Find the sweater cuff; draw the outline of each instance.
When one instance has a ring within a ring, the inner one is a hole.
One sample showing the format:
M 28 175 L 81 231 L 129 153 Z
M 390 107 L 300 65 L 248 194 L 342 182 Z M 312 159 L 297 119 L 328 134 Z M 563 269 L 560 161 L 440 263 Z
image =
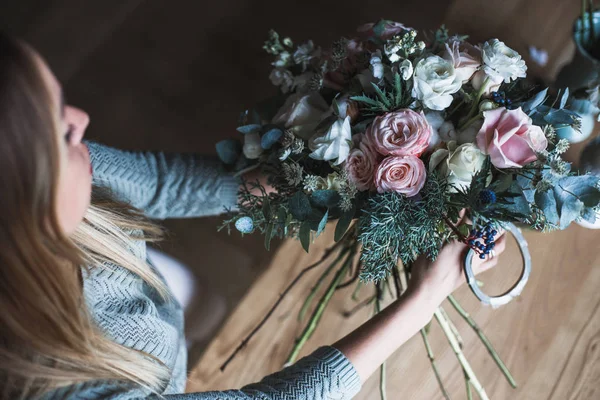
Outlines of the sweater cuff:
M 342 352 L 335 348 L 330 346 L 325 346 L 316 350 L 311 356 L 320 359 L 334 370 L 342 386 L 346 388 L 347 392 L 351 398 L 359 392 L 361 388 L 361 382 L 360 377 L 353 365 Z
M 238 211 L 238 194 L 239 188 L 241 184 L 241 179 L 232 175 L 226 175 L 222 177 L 219 195 L 223 206 L 228 210 L 233 211 Z

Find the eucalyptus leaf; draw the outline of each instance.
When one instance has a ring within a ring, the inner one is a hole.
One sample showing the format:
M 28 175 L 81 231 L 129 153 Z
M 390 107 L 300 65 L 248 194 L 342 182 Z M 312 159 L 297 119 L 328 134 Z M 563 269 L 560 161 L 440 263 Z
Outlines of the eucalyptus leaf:
M 354 206 L 353 208 L 348 211 L 344 212 L 338 220 L 335 230 L 334 236 L 334 240 L 337 242 L 342 239 L 342 238 L 348 229 L 351 223 L 354 218 L 356 210 Z
M 553 109 L 542 119 L 549 124 L 556 125 L 573 125 L 577 120 L 579 118 L 577 114 L 569 110 L 565 109 Z
M 338 192 L 334 190 L 315 190 L 310 197 L 310 200 L 313 205 L 318 207 L 329 208 L 334 207 L 338 205 L 340 201 L 340 196 Z
M 567 102 L 569 95 L 569 88 L 567 87 L 564 92 L 562 96 L 560 101 L 559 108 L 560 109 L 564 108 Z
M 255 133 L 259 133 L 261 131 L 262 127 L 261 125 L 257 124 L 251 124 L 247 125 L 241 126 L 236 129 L 237 131 L 243 134 Z
M 553 189 L 554 194 L 559 212 L 561 229 L 565 229 L 569 224 L 580 216 L 585 207 L 596 207 L 600 202 L 600 191 L 598 188 L 598 177 L 591 175 L 583 175 L 581 176 L 568 176 L 560 179 Z
M 272 128 L 264 134 L 261 138 L 261 147 L 264 149 L 269 149 L 280 139 L 283 134 L 282 130 L 278 128 Z
M 559 225 L 559 216 L 557 208 L 556 200 L 554 196 L 554 192 L 551 190 L 544 192 L 536 191 L 535 198 L 535 203 L 543 212 L 548 222 L 549 222 L 555 225 Z
M 546 88 L 535 95 L 529 100 L 523 103 L 521 107 L 524 112 L 527 113 L 534 110 L 540 105 L 544 102 L 547 96 L 548 88 Z
M 292 196 L 288 201 L 289 207 L 291 213 L 297 220 L 302 221 L 306 220 L 310 215 L 312 208 L 308 196 L 303 192 L 299 191 Z
M 230 165 L 235 164 L 239 156 L 241 155 L 242 147 L 241 143 L 237 140 L 233 139 L 227 139 L 221 141 L 216 144 L 216 151 L 219 158 L 223 163 Z
M 318 228 L 316 232 L 316 237 L 318 237 L 325 229 L 327 222 L 328 222 L 329 210 L 327 210 L 319 223 Z
M 299 238 L 301 242 L 303 249 L 308 253 L 309 251 L 311 231 L 310 227 L 310 223 L 309 221 L 305 221 L 300 227 L 299 234 Z

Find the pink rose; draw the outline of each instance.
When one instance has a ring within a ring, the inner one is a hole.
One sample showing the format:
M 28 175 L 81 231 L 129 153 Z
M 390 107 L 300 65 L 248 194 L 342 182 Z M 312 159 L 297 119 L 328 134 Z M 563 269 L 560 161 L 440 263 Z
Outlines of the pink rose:
M 424 163 L 417 156 L 408 156 L 402 157 L 396 156 L 392 156 L 384 159 L 378 167 L 375 173 L 375 185 L 379 193 L 388 192 L 392 191 L 412 197 L 418 194 L 425 184 L 426 176 L 426 169 Z
M 375 36 L 374 27 L 379 24 L 383 24 L 383 30 L 380 36 L 379 36 L 382 40 L 386 40 L 402 32 L 402 31 L 412 29 L 406 27 L 402 24 L 394 21 L 385 20 L 377 23 L 368 23 L 361 26 L 356 31 L 367 37 L 365 38 L 367 39 L 370 37 Z
M 418 113 L 409 109 L 403 109 L 376 117 L 366 133 L 371 136 L 375 149 L 381 154 L 385 156 L 389 155 L 404 156 L 412 155 L 419 156 L 427 149 L 431 134 L 431 127 L 427 121 L 423 113 Z
M 541 128 L 532 124 L 532 120 L 520 108 L 512 110 L 504 108 L 499 108 L 494 110 L 484 112 L 484 122 L 476 137 L 477 144 L 480 150 L 490 155 L 492 164 L 499 168 L 520 168 L 537 159 L 536 153 L 545 150 L 547 146 L 547 140 Z
M 357 134 L 353 136 L 354 148 L 346 159 L 345 168 L 351 181 L 355 184 L 358 189 L 363 191 L 375 189 L 374 182 L 374 173 L 379 163 L 383 157 L 376 151 L 371 141 L 369 136 L 362 134 Z
M 453 64 L 457 76 L 465 83 L 471 79 L 471 78 L 482 64 L 481 54 L 481 50 L 467 42 L 456 40 L 451 40 L 446 45 L 446 49 L 440 56 Z

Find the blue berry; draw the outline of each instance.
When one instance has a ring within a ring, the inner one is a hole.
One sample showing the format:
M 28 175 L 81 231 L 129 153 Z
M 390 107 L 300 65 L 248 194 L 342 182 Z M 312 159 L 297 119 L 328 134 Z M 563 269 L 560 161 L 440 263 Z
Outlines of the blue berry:
M 490 249 L 493 249 L 495 246 L 495 242 L 493 242 L 489 244 Z
M 475 236 L 477 233 L 478 232 L 474 229 L 472 229 L 470 233 L 472 235 L 470 236 Z
M 477 232 L 476 237 L 478 238 L 482 238 L 483 236 L 483 232 L 479 231 L 481 232 Z
M 479 258 L 481 259 L 485 259 L 486 257 L 486 255 L 484 254 L 479 254 Z
M 470 246 L 474 246 L 475 245 L 475 241 L 472 239 L 468 241 L 468 243 Z
M 497 233 L 497 230 L 492 230 L 491 233 L 493 236 L 497 235 L 498 231 Z
M 235 222 L 235 226 L 238 231 L 244 234 L 247 234 L 252 232 L 254 228 L 253 223 L 253 221 L 251 217 L 246 216 L 240 218 Z

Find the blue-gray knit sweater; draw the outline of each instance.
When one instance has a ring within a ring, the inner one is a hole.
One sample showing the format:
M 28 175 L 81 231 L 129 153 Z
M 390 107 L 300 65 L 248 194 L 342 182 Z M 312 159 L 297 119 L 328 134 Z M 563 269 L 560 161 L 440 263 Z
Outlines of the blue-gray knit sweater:
M 116 265 L 107 265 L 105 269 L 97 268 L 84 275 L 84 292 L 87 305 L 97 325 L 115 342 L 151 354 L 163 362 L 172 372 L 170 381 L 161 393 L 167 400 L 213 400 L 256 399 L 283 400 L 334 399 L 341 400 L 350 399 L 360 390 L 361 382 L 354 367 L 342 353 L 331 347 L 323 347 L 289 367 L 265 378 L 261 382 L 248 385 L 239 390 L 185 394 L 187 353 L 183 333 L 183 313 L 176 301 L 162 301 L 154 290 L 132 273 Z M 127 152 L 88 142 L 94 172 L 93 181 L 95 185 L 110 188 L 115 196 L 142 210 L 150 218 L 161 219 L 179 217 L 195 217 L 220 214 L 225 207 L 235 207 L 239 182 L 223 170 L 219 162 L 213 158 L 189 154 L 169 154 L 149 152 Z M 141 388 L 105 381 L 76 385 L 49 393 L 47 399 L 129 399 L 160 398 Z M 145 242 L 132 242 L 132 250 L 141 257 L 146 257 Z

